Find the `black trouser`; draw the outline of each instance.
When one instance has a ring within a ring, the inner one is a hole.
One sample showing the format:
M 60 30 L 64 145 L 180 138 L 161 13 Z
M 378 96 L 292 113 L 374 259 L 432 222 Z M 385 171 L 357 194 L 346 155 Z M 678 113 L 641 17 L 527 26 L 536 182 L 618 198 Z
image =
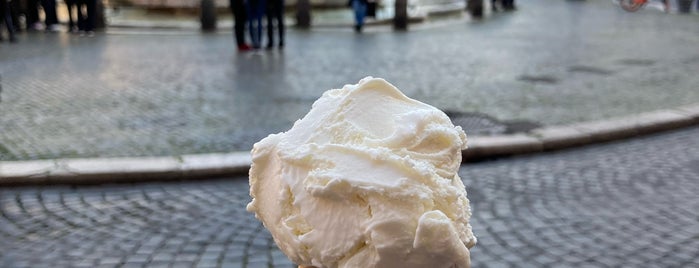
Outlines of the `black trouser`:
M 245 45 L 245 24 L 247 20 L 247 14 L 245 6 L 244 0 L 230 0 L 230 8 L 234 17 L 234 34 L 238 47 Z
M 502 0 L 502 4 L 503 8 L 508 9 L 514 8 L 515 7 L 514 0 Z
M 8 31 L 10 40 L 14 40 L 14 31 L 15 31 L 12 20 L 10 3 L 4 0 L 0 0 L 0 16 L 2 16 L 2 21 L 0 21 L 0 23 L 4 23 L 5 24 Z
M 27 26 L 28 28 L 35 23 L 39 22 L 38 4 L 38 0 L 27 0 L 26 3 L 27 4 L 25 12 Z
M 69 20 L 69 31 L 73 31 L 73 28 L 77 27 L 79 21 L 78 19 L 73 17 L 73 10 L 77 10 L 76 14 L 80 13 L 80 9 L 78 3 L 77 5 L 77 0 L 66 0 L 64 1 L 65 3 L 67 8 Z
M 273 46 L 274 42 L 274 22 L 276 19 L 279 35 L 279 43 L 282 47 L 284 43 L 284 33 L 285 29 L 284 22 L 284 0 L 267 0 L 267 8 L 266 12 L 267 20 L 267 26 L 268 46 Z
M 77 0 L 78 12 L 78 26 L 80 30 L 87 31 L 92 31 L 94 30 L 96 7 L 96 0 Z M 81 14 L 82 5 L 85 5 L 86 7 L 87 14 Z
M 41 0 L 41 4 L 44 10 L 45 16 L 45 24 L 47 27 L 51 25 L 56 24 L 58 23 L 56 11 L 56 0 Z

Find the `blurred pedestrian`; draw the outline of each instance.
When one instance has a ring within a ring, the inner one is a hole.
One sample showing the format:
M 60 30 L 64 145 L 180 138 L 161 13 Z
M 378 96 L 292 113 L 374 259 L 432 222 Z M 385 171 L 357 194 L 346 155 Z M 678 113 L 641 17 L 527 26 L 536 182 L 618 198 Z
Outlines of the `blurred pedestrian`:
M 355 31 L 359 33 L 360 32 L 361 32 L 364 24 L 364 20 L 366 16 L 367 12 L 367 0 L 350 0 L 350 3 L 354 11 L 355 15 Z
M 505 11 L 509 11 L 516 10 L 516 6 L 514 0 L 500 0 L 503 8 Z
M 491 9 L 494 13 L 495 12 L 499 11 L 497 7 L 497 4 L 498 0 L 492 0 L 491 3 Z
M 0 24 L 4 23 L 7 29 L 9 37 L 9 41 L 11 42 L 15 42 L 16 41 L 15 34 L 15 29 L 12 20 L 11 10 L 11 6 L 9 0 L 0 0 L 0 16 L 2 16 L 2 19 L 0 20 Z M 0 29 L 0 41 L 2 41 L 3 40 L 1 28 Z
M 26 4 L 27 4 L 25 12 L 26 22 L 27 28 L 34 30 L 59 31 L 60 29 L 56 13 L 56 4 L 55 0 L 27 0 Z M 42 25 L 39 15 L 39 5 L 41 5 L 44 12 L 44 24 Z
M 26 5 L 25 14 L 27 29 L 34 30 L 43 30 L 44 28 L 40 21 L 38 8 L 39 4 L 38 0 L 26 0 Z
M 259 49 L 261 46 L 261 37 L 263 28 L 262 19 L 263 18 L 266 5 L 265 0 L 248 0 L 248 19 L 249 33 L 251 37 L 252 47 L 255 49 Z
M 77 33 L 79 30 L 78 25 L 79 21 L 78 21 L 77 17 L 73 17 L 76 16 L 81 12 L 80 9 L 80 5 L 78 4 L 78 0 L 64 0 L 65 3 L 67 8 L 68 16 L 69 20 L 68 29 L 67 31 L 71 33 Z
M 276 21 L 276 27 L 279 34 L 279 47 L 282 48 L 284 47 L 284 34 L 285 30 L 284 21 L 284 0 L 267 0 L 267 8 L 266 12 L 267 20 L 267 33 L 268 39 L 267 48 L 270 49 L 274 46 L 274 27 L 273 22 Z
M 94 30 L 96 11 L 96 0 L 77 0 L 77 14 L 78 26 L 81 36 L 86 35 L 90 37 L 94 35 Z
M 234 18 L 234 34 L 236 41 L 238 49 L 241 52 L 250 50 L 251 48 L 245 41 L 245 25 L 247 21 L 247 10 L 245 0 L 230 0 L 229 8 L 230 8 Z
M 47 31 L 55 32 L 60 31 L 60 27 L 58 23 L 57 15 L 56 10 L 56 0 L 41 0 L 41 4 L 43 8 L 45 17 L 44 23 Z

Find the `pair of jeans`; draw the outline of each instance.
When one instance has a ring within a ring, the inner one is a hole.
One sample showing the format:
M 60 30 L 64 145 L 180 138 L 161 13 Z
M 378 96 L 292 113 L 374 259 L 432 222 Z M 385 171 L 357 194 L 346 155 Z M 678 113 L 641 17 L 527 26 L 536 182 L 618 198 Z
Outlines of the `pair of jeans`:
M 367 4 L 366 0 L 352 0 L 352 6 L 355 13 L 355 17 L 356 25 L 361 27 L 364 23 L 364 18 L 366 17 L 367 11 Z
M 264 16 L 264 12 L 266 4 L 265 0 L 249 0 L 248 4 L 249 24 L 249 30 L 253 47 L 256 48 L 260 48 L 261 44 L 262 28 L 263 28 L 262 21 L 262 17 Z

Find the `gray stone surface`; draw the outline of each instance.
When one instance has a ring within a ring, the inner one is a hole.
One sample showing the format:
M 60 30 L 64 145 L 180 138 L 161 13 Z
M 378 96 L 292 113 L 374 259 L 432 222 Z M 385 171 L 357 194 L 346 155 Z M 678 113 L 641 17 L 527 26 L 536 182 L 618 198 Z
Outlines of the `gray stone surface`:
M 462 165 L 460 172 L 472 203 L 473 215 L 472 223 L 479 242 L 472 250 L 473 267 L 694 267 L 699 265 L 699 196 L 699 127 L 679 131 L 615 143 L 535 156 L 519 157 Z M 249 199 L 246 177 L 182 182 L 69 187 L 65 186 L 0 188 L 0 267 L 295 267 L 275 246 L 269 234 L 253 216 L 244 210 Z
M 416 26 L 412 31 L 396 33 L 378 26 L 358 36 L 348 29 L 289 30 L 286 49 L 244 54 L 236 54 L 230 33 L 203 35 L 192 32 L 138 31 L 104 34 L 89 38 L 59 34 L 24 34 L 17 45 L 0 44 L 0 74 L 2 78 L 0 109 L 0 160 L 19 160 L 70 157 L 156 156 L 249 150 L 254 142 L 268 134 L 285 130 L 309 109 L 312 102 L 325 90 L 352 83 L 367 75 L 387 78 L 410 96 L 448 111 L 485 114 L 500 121 L 523 120 L 546 125 L 578 122 L 632 114 L 699 102 L 699 85 L 698 16 L 669 15 L 649 9 L 629 14 L 607 1 L 556 1 L 532 0 L 520 3 L 519 11 L 496 14 L 480 22 L 459 20 Z M 478 128 L 469 127 L 466 133 L 477 134 Z

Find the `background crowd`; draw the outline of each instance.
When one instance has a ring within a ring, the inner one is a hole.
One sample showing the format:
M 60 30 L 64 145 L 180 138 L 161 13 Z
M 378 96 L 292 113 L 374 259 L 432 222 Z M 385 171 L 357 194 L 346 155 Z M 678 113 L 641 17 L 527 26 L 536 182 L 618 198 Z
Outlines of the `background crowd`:
M 43 30 L 56 32 L 61 30 L 57 15 L 56 4 L 56 0 L 0 0 L 0 15 L 2 15 L 0 22 L 4 24 L 9 36 L 9 40 L 13 42 L 16 40 L 15 33 L 24 30 Z M 65 0 L 67 11 L 69 16 L 68 31 L 90 36 L 94 35 L 97 0 Z
M 271 49 L 275 46 L 274 33 L 276 27 L 278 34 L 278 39 L 277 44 L 279 48 L 284 48 L 284 33 L 285 29 L 284 22 L 284 0 L 230 0 L 230 6 L 234 19 L 234 34 L 239 52 L 243 52 L 261 48 L 263 27 L 262 20 L 266 16 L 267 24 L 267 33 L 266 48 Z M 249 44 L 244 33 L 247 25 L 250 43 Z

